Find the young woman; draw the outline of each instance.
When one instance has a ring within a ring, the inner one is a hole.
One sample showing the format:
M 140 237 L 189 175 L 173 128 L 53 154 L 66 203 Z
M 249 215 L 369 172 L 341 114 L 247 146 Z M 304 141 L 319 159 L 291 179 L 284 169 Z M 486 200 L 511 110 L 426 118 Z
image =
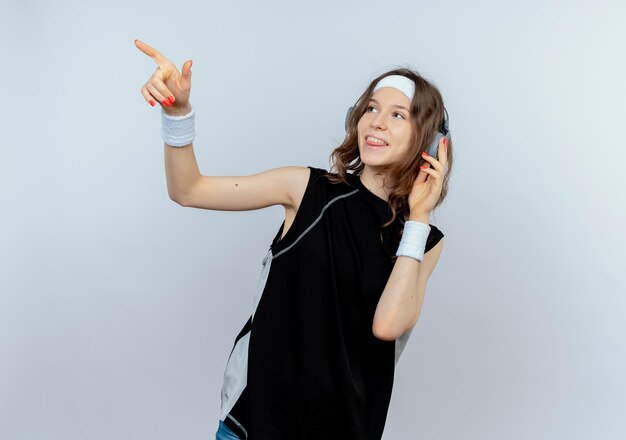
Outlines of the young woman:
M 426 284 L 439 258 L 444 241 L 442 232 L 428 221 L 431 213 L 445 198 L 452 161 L 452 148 L 443 100 L 438 90 L 413 70 L 400 68 L 386 72 L 372 81 L 346 117 L 346 138 L 331 154 L 333 172 L 310 166 L 286 166 L 247 176 L 201 176 L 193 153 L 194 113 L 189 101 L 191 82 L 191 61 L 186 61 L 180 74 L 174 65 L 155 49 L 136 39 L 135 45 L 158 64 L 156 71 L 140 90 L 149 105 L 161 104 L 167 185 L 170 198 L 183 206 L 215 210 L 252 210 L 280 204 L 285 208 L 285 218 L 262 261 L 262 268 L 251 315 L 236 338 L 226 366 L 221 397 L 223 405 L 216 439 L 276 440 L 281 439 L 381 439 L 392 391 L 395 366 L 420 313 Z

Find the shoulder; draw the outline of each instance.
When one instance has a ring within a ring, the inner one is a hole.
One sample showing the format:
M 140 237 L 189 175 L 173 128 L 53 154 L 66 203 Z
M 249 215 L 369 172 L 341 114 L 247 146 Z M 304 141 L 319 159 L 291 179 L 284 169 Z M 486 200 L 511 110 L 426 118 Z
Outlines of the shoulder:
M 440 248 L 443 244 L 443 240 L 444 234 L 437 226 L 430 224 L 431 229 L 426 243 L 425 252 L 427 252 L 433 248 L 439 243 L 441 242 Z
M 287 167 L 289 170 L 289 209 L 297 210 L 304 200 L 310 196 L 312 197 L 312 193 L 319 193 L 322 186 L 324 186 L 328 180 L 327 177 L 333 175 L 324 169 L 312 166 L 293 166 Z
M 314 181 L 319 180 L 325 182 L 329 182 L 338 181 L 339 177 L 336 173 L 332 173 L 326 169 L 312 166 L 306 166 L 310 171 L 310 180 Z
M 309 185 L 311 178 L 314 174 L 310 168 L 306 166 L 291 166 L 283 168 L 287 176 L 286 180 L 288 188 L 287 187 L 289 203 L 286 206 L 287 209 L 295 209 L 299 206 L 305 192 Z
M 350 173 L 345 181 L 336 173 L 332 173 L 326 169 L 309 165 L 305 167 L 293 167 L 296 168 L 301 168 L 295 173 L 299 174 L 293 181 L 290 198 L 290 207 L 296 210 L 303 204 L 308 206 L 322 208 L 332 201 L 338 198 L 344 197 L 349 193 L 353 193 L 355 188 L 354 183 L 350 183 Z
M 308 166 L 311 171 L 311 179 L 325 178 L 322 180 L 326 183 L 329 183 L 334 186 L 349 189 L 353 189 L 357 188 L 356 180 L 359 178 L 350 173 L 346 173 L 346 177 L 342 178 L 339 174 L 335 172 L 331 172 L 323 168 Z
M 307 166 L 306 169 L 310 170 L 310 174 L 308 174 L 308 181 L 316 183 L 330 187 L 335 186 L 349 188 L 354 188 L 354 183 L 351 178 L 351 174 L 347 174 L 346 179 L 342 179 L 340 175 L 336 173 L 331 172 L 326 169 L 312 166 Z

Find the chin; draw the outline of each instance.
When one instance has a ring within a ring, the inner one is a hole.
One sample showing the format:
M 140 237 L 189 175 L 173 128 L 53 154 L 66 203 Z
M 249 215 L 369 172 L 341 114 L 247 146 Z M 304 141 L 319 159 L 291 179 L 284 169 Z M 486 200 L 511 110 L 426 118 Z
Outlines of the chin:
M 388 165 L 389 164 L 385 161 L 381 161 L 363 160 L 363 158 L 361 158 L 361 162 L 365 165 L 372 169 L 376 169 L 386 165 Z

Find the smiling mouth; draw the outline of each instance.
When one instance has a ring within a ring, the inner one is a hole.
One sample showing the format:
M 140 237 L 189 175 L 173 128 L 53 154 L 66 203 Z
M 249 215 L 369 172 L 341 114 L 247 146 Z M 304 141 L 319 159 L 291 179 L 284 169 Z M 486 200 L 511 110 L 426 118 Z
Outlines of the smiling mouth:
M 366 141 L 365 144 L 367 148 L 377 150 L 383 149 L 388 147 L 390 145 L 386 144 L 381 144 L 373 142 Z
M 388 147 L 387 145 L 374 145 L 366 144 L 366 147 L 369 149 L 376 150 L 380 150 L 384 149 Z
M 365 137 L 365 141 L 367 145 L 374 147 L 383 147 L 388 146 L 388 142 L 382 139 L 379 139 L 369 135 Z M 371 140 L 375 138 L 378 140 Z

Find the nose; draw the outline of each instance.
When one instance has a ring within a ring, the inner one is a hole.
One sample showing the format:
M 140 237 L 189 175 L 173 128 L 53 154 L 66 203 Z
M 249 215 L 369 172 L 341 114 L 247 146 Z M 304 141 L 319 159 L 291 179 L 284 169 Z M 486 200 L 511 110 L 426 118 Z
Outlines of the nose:
M 371 126 L 374 128 L 378 128 L 382 129 L 386 128 L 386 126 L 384 122 L 384 116 L 383 112 L 379 112 L 374 115 L 374 116 L 371 121 Z

